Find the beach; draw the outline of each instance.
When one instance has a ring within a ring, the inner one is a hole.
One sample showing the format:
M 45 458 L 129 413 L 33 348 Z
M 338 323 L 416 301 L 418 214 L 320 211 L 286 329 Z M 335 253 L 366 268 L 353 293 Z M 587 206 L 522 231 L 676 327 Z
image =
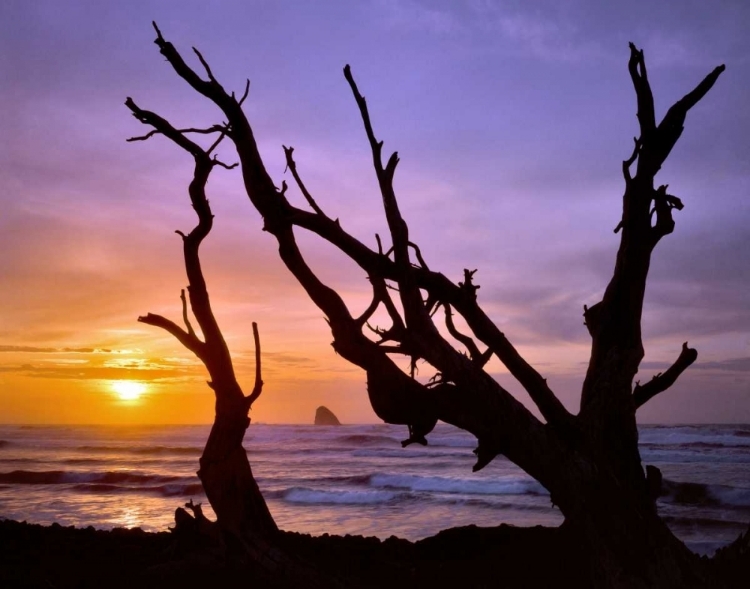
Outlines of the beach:
M 507 587 L 545 587 L 562 582 L 579 587 L 588 587 L 575 546 L 561 540 L 560 530 L 547 528 L 518 528 L 503 526 L 496 528 L 471 528 L 455 529 L 416 543 L 394 538 L 383 541 L 373 537 L 314 536 L 283 532 L 279 544 L 305 562 L 311 563 L 345 587 L 477 587 L 501 585 Z M 5 548 L 0 554 L 0 587 L 246 587 L 288 587 L 281 579 L 272 577 L 254 567 L 215 559 L 201 551 L 175 552 L 173 536 L 168 533 L 148 533 L 139 529 L 106 531 L 25 524 L 5 520 L 0 523 L 0 543 Z
M 427 446 L 401 448 L 402 428 L 387 425 L 327 426 L 252 424 L 244 442 L 262 492 L 281 530 L 280 547 L 349 587 L 509 587 L 588 586 L 586 556 L 561 527 L 562 517 L 538 483 L 501 456 L 479 473 L 472 473 L 474 440 L 467 433 L 439 423 Z M 195 473 L 208 426 L 0 426 L 0 555 L 0 587 L 163 587 L 246 586 L 253 578 L 256 586 L 281 588 L 285 583 L 248 563 L 234 564 L 208 547 L 184 542 L 171 533 L 174 510 L 189 500 L 203 503 L 209 518 L 213 515 Z M 658 465 L 665 477 L 658 508 L 670 527 L 692 550 L 708 556 L 746 530 L 750 515 L 750 425 L 695 425 L 691 426 L 643 426 L 640 431 L 643 462 Z

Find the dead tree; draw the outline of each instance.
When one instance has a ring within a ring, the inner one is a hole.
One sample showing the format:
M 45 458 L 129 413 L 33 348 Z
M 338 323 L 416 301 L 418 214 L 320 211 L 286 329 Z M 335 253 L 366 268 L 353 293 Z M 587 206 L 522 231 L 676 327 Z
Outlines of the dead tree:
M 702 587 L 711 581 L 702 563 L 673 535 L 655 511 L 660 477 L 654 466 L 644 471 L 638 448 L 636 410 L 655 395 L 668 389 L 697 356 L 686 344 L 673 367 L 644 386 L 632 384 L 643 356 L 641 318 L 650 258 L 659 240 L 674 230 L 673 209 L 682 209 L 682 202 L 653 180 L 682 132 L 686 114 L 712 87 L 725 66 L 716 67 L 696 88 L 674 104 L 657 125 L 643 52 L 630 44 L 629 70 L 637 97 L 640 131 L 631 156 L 622 164 L 625 183 L 619 248 L 613 276 L 601 301 L 585 311 L 586 325 L 592 339 L 591 356 L 582 391 L 580 412 L 575 416 L 566 410 L 542 376 L 520 354 L 479 305 L 473 271 L 467 270 L 459 283 L 428 267 L 400 212 L 392 181 L 400 158 L 395 152 L 383 163 L 383 143 L 376 138 L 368 107 L 347 66 L 343 69 L 364 124 L 391 239 L 391 247 L 385 252 L 379 235 L 374 250 L 350 234 L 316 202 L 300 176 L 291 147 L 284 149 L 289 170 L 311 210 L 290 204 L 286 183 L 277 189 L 263 164 L 251 126 L 241 107 L 248 90 L 239 98 L 223 88 L 200 53 L 195 50 L 207 80 L 195 72 L 157 29 L 156 45 L 176 73 L 196 91 L 219 107 L 227 123 L 221 129 L 236 146 L 246 193 L 264 221 L 264 230 L 276 238 L 281 259 L 329 321 L 336 352 L 365 371 L 370 402 L 376 414 L 387 423 L 408 425 L 409 437 L 404 443 L 423 442 L 438 420 L 455 425 L 477 437 L 477 470 L 501 453 L 543 484 L 565 517 L 565 527 L 582 542 L 589 557 L 595 587 Z M 360 315 L 353 314 L 337 292 L 322 282 L 310 268 L 294 237 L 297 228 L 312 232 L 339 249 L 364 270 L 372 285 L 372 304 Z M 492 354 L 500 360 L 528 394 L 544 419 L 538 419 L 485 371 L 484 366 Z M 400 355 L 425 362 L 436 369 L 435 379 L 424 385 L 400 369 L 392 357 Z M 368 321 L 381 305 L 388 313 L 392 325 L 376 331 L 377 339 L 368 337 Z M 436 323 L 436 309 L 443 306 L 448 337 L 442 334 Z M 471 333 L 462 335 L 453 323 L 453 314 L 461 316 Z
M 212 229 L 213 217 L 205 191 L 210 172 L 217 166 L 232 168 L 211 155 L 227 134 L 222 128 L 211 129 L 220 135 L 206 151 L 186 136 L 188 132 L 201 130 L 179 130 L 154 113 L 139 108 L 130 97 L 125 103 L 139 121 L 152 126 L 155 130 L 144 136 L 132 138 L 128 141 L 143 140 L 158 132 L 168 138 L 193 156 L 195 163 L 193 177 L 188 190 L 192 205 L 198 217 L 198 224 L 187 234 L 177 230 L 182 239 L 185 267 L 189 285 L 187 289 L 190 307 L 204 339 L 198 337 L 190 322 L 185 291 L 181 292 L 183 327 L 162 316 L 149 313 L 138 318 L 140 322 L 162 328 L 171 334 L 186 348 L 195 354 L 205 366 L 211 378 L 208 384 L 215 394 L 215 420 L 201 458 L 198 474 L 210 503 L 216 514 L 218 527 L 260 557 L 277 528 L 254 478 L 242 441 L 250 421 L 249 410 L 262 391 L 260 344 L 257 324 L 253 323 L 256 369 L 254 389 L 246 397 L 237 381 L 228 348 L 212 311 L 199 257 L 199 247 Z M 199 507 L 189 503 L 199 527 L 211 528 Z M 189 517 L 184 511 L 178 511 L 177 526 Z

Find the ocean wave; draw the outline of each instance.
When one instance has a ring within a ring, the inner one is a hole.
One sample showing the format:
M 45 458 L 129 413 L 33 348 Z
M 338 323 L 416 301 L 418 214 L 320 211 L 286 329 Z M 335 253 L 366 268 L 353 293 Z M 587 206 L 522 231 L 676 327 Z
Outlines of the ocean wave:
M 467 448 L 475 448 L 477 445 L 477 440 L 472 436 L 447 436 L 443 435 L 433 436 L 428 436 L 428 442 L 429 446 L 438 447 Z
M 706 463 L 745 464 L 750 463 L 750 453 L 745 451 L 731 450 L 725 448 L 723 452 L 700 452 L 688 447 L 671 449 L 667 448 L 650 447 L 652 448 L 641 448 L 641 455 L 644 461 L 650 463 Z
M 743 531 L 747 529 L 747 523 L 743 521 L 736 521 L 729 519 L 718 519 L 703 517 L 699 517 L 672 515 L 662 515 L 661 518 L 670 526 L 675 525 L 688 528 L 692 528 L 699 527 L 704 528 L 727 529 L 732 530 L 736 529 Z
M 750 444 L 750 440 L 746 441 L 742 440 L 738 441 L 737 440 L 727 439 L 729 440 L 702 441 L 686 442 L 688 443 L 678 445 L 681 448 L 686 448 L 690 449 L 697 448 L 722 449 L 736 447 L 747 448 Z
M 179 484 L 169 484 L 153 486 L 126 486 L 102 483 L 81 483 L 73 486 L 73 489 L 77 491 L 100 494 L 116 494 L 125 493 L 154 494 L 166 497 L 176 497 L 180 496 L 185 497 L 203 495 L 204 491 L 201 483 Z
M 371 475 L 367 474 L 361 475 L 340 475 L 318 476 L 314 477 L 312 480 L 323 482 L 339 484 L 343 483 L 365 485 L 369 484 Z
M 473 479 L 410 475 L 402 474 L 375 474 L 370 479 L 370 485 L 376 487 L 406 489 L 417 492 L 430 492 L 487 495 L 522 495 L 526 494 L 541 495 L 547 494 L 546 490 L 537 482 L 530 478 L 510 477 L 504 477 L 493 479 Z
M 295 487 L 286 490 L 281 493 L 282 498 L 287 501 L 293 503 L 326 504 L 352 504 L 354 505 L 386 503 L 392 501 L 398 497 L 403 497 L 405 494 L 388 491 L 322 490 L 318 490 L 300 487 Z
M 689 482 L 677 482 L 664 479 L 662 486 L 661 500 L 666 500 L 674 503 L 704 506 L 716 506 L 745 508 L 750 507 L 750 488 L 745 488 L 722 485 L 711 485 Z
M 473 506 L 503 511 L 511 510 L 520 511 L 530 511 L 544 513 L 548 513 L 558 510 L 550 504 L 540 504 L 500 501 L 489 498 L 483 498 L 479 497 L 463 498 L 458 498 L 443 497 L 433 500 L 437 503 L 464 506 Z
M 47 462 L 42 460 L 34 458 L 20 457 L 3 457 L 0 460 L 3 464 L 11 463 L 32 464 L 36 463 Z
M 715 448 L 736 447 L 750 447 L 750 437 L 746 432 L 739 430 L 703 430 L 696 428 L 681 427 L 675 430 L 659 429 L 650 429 L 640 432 L 639 443 L 646 446 L 707 447 Z
M 391 445 L 400 443 L 398 442 L 400 441 L 393 437 L 383 435 L 363 434 L 351 434 L 347 435 L 339 436 L 334 440 L 337 442 L 341 442 L 349 444 L 363 445 L 382 444 L 387 444 Z
M 85 452 L 111 452 L 135 454 L 186 454 L 197 455 L 201 453 L 203 449 L 202 447 L 186 446 L 146 446 L 144 447 L 100 445 L 86 445 L 84 446 L 79 446 L 75 449 Z
M 16 470 L 10 472 L 0 473 L 0 483 L 16 484 L 45 485 L 79 483 L 101 483 L 108 484 L 129 483 L 133 484 L 154 483 L 169 483 L 184 480 L 183 477 L 139 473 L 131 471 L 85 472 L 53 471 L 36 471 Z
M 356 450 L 352 452 L 352 456 L 359 457 L 392 458 L 410 459 L 421 458 L 452 457 L 463 456 L 473 457 L 471 452 L 430 450 L 429 448 L 435 448 L 433 446 L 414 448 L 413 445 L 406 448 L 401 447 L 389 449 L 366 449 Z

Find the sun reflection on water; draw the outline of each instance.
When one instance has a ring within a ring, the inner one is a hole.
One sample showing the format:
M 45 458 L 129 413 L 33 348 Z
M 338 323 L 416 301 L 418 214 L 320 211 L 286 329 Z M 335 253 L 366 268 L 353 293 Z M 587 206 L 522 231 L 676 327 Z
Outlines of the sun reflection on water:
M 119 516 L 115 518 L 115 523 L 117 527 L 131 528 L 140 526 L 143 519 L 143 514 L 140 509 L 130 506 L 124 508 L 123 512 Z

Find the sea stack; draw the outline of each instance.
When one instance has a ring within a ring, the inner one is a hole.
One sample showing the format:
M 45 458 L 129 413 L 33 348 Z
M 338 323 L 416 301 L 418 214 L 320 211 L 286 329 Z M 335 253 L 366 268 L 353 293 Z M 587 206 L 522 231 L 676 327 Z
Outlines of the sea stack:
M 316 425 L 335 425 L 337 426 L 341 424 L 337 417 L 329 409 L 324 406 L 319 406 L 316 411 L 314 423 Z

